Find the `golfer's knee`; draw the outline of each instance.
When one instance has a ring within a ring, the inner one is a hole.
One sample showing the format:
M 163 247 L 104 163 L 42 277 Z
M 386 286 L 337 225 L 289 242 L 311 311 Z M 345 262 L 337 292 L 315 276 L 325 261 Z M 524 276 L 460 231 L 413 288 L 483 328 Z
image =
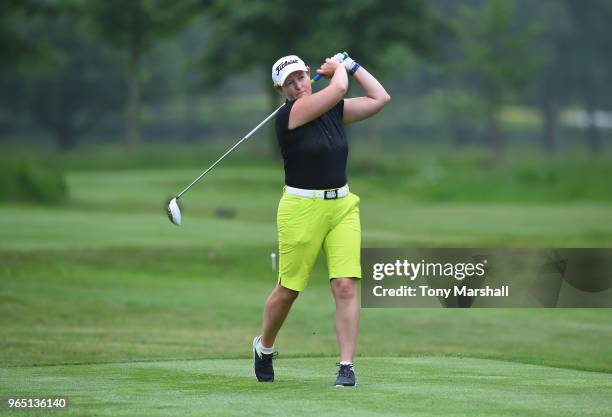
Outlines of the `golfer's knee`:
M 276 292 L 276 296 L 281 302 L 288 303 L 292 303 L 298 297 L 299 293 L 298 291 L 295 291 L 279 285 L 276 289 L 275 294 Z
M 355 297 L 356 293 L 356 285 L 354 280 L 350 278 L 338 278 L 332 280 L 332 288 L 334 295 L 336 299 L 351 299 Z

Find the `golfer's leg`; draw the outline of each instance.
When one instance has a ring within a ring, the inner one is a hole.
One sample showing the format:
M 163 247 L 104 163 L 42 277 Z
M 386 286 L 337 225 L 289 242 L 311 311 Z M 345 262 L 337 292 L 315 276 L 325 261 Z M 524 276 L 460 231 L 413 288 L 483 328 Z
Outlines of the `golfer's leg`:
M 266 347 L 272 347 L 279 331 L 284 321 L 287 316 L 294 301 L 300 293 L 278 285 L 277 285 L 268 298 L 264 308 L 262 330 L 262 336 L 261 343 Z
M 336 201 L 338 210 L 334 219 L 336 224 L 326 237 L 324 244 L 324 250 L 327 258 L 331 287 L 336 305 L 336 331 L 339 345 L 341 361 L 352 361 L 356 350 L 360 311 L 360 305 L 358 297 L 357 278 L 361 277 L 360 254 L 361 229 L 359 215 L 359 199 L 354 193 L 344 198 Z
M 278 284 L 269 296 L 264 309 L 261 343 L 266 347 L 272 347 L 278 333 L 294 301 L 302 290 L 306 288 L 310 273 L 319 253 L 324 236 L 319 225 L 321 214 L 313 209 L 313 199 L 298 197 L 284 193 L 281 199 L 278 210 L 277 219 L 279 242 L 279 277 Z
M 336 331 L 340 353 L 340 360 L 352 362 L 356 350 L 360 313 L 360 307 L 356 282 L 356 279 L 350 278 L 335 278 L 330 281 L 332 291 L 336 305 L 336 318 L 335 316 Z

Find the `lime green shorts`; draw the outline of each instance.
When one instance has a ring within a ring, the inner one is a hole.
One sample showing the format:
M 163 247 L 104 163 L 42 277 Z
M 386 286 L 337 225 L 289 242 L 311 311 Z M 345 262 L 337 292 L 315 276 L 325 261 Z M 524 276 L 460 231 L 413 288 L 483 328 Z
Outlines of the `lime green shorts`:
M 279 284 L 295 291 L 301 291 L 306 288 L 310 273 L 322 248 L 325 252 L 330 279 L 344 277 L 361 278 L 360 254 L 361 240 L 361 230 L 359 212 L 359 197 L 351 193 L 342 198 L 330 200 L 302 197 L 284 193 L 279 203 L 277 218 L 279 245 Z

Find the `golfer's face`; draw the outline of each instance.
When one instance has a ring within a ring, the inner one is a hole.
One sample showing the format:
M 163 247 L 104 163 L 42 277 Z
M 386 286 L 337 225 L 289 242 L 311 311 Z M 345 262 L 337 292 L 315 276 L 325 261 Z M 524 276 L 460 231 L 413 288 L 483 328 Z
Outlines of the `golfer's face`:
M 286 79 L 282 88 L 285 96 L 291 101 L 295 100 L 303 96 L 311 94 L 311 86 L 310 79 L 308 75 L 305 71 L 297 71 L 290 74 Z

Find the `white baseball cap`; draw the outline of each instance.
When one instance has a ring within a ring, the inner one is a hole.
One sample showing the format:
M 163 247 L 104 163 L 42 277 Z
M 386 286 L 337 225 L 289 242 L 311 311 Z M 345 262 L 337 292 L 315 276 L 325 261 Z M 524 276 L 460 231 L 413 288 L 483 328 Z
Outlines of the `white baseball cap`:
M 282 86 L 286 78 L 292 73 L 296 71 L 308 71 L 308 68 L 302 60 L 298 56 L 294 55 L 288 55 L 277 60 L 272 67 L 272 79 L 275 86 Z

